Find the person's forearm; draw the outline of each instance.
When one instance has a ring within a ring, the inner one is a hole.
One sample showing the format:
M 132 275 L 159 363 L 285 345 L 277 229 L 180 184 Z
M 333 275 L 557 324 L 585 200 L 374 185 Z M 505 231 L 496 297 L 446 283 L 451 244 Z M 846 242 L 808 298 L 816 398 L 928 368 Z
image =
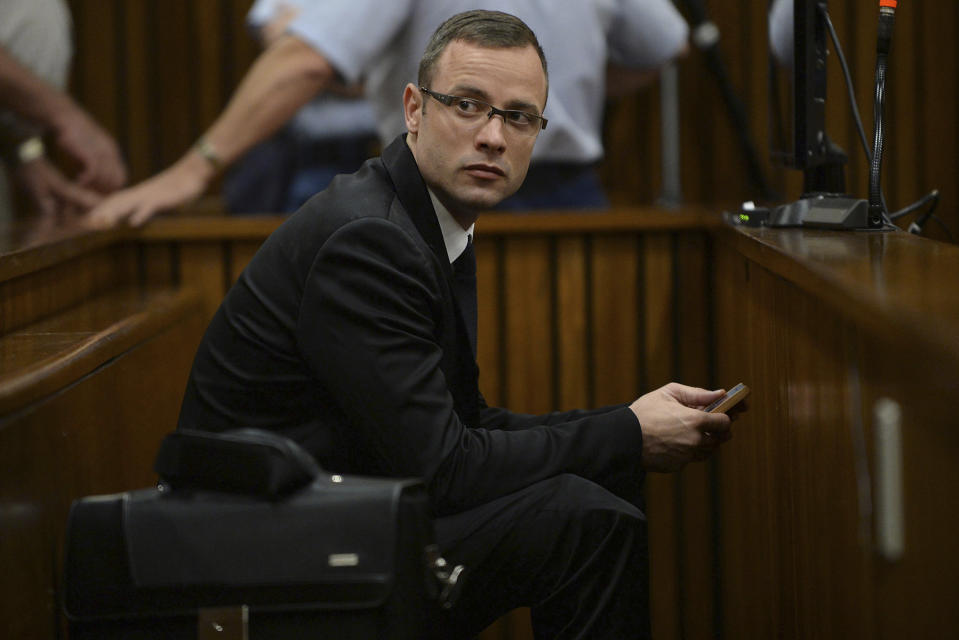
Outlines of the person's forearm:
M 36 76 L 18 62 L 2 48 L 0 48 L 0 104 L 44 129 L 56 129 L 63 113 L 76 108 L 72 100 L 65 94 Z
M 253 146 L 271 135 L 293 116 L 296 111 L 332 82 L 335 73 L 326 58 L 294 36 L 283 36 L 261 54 L 244 78 L 221 115 L 206 132 L 204 139 L 222 166 L 228 166 Z

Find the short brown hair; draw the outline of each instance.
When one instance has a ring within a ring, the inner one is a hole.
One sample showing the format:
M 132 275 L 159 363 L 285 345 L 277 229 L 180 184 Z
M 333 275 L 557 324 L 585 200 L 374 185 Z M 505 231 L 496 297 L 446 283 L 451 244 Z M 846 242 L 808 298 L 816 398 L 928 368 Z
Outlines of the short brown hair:
M 432 36 L 425 50 L 419 66 L 418 81 L 419 86 L 429 87 L 437 63 L 444 50 L 451 42 L 459 40 L 490 48 L 507 48 L 533 46 L 540 59 L 548 88 L 548 73 L 545 55 L 533 31 L 521 20 L 515 16 L 504 12 L 483 10 L 473 10 L 453 15 L 439 26 Z

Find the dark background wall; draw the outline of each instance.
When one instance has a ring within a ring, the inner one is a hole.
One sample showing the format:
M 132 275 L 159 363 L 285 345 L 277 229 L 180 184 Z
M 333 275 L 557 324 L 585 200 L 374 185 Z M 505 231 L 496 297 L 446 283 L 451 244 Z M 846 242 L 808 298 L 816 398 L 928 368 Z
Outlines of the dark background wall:
M 244 17 L 251 0 L 71 0 L 76 32 L 76 52 L 72 88 L 77 96 L 118 138 L 130 164 L 133 180 L 141 179 L 173 162 L 217 115 L 258 51 L 244 26 Z M 959 2 L 903 2 L 898 10 L 889 78 L 887 116 L 889 127 L 884 168 L 884 186 L 891 209 L 901 208 L 935 187 L 943 193 L 938 214 L 953 235 L 959 237 L 959 197 L 956 192 L 959 103 L 959 41 Z M 741 150 L 725 111 L 714 78 L 707 72 L 702 54 L 694 49 L 680 65 L 682 182 L 685 201 L 722 207 L 758 197 L 758 191 L 750 182 Z M 715 0 L 707 6 L 721 33 L 720 45 L 734 86 L 747 107 L 755 140 L 774 185 L 791 200 L 799 195 L 799 175 L 771 168 L 765 156 L 768 143 L 766 27 L 766 3 L 753 0 Z M 602 173 L 615 204 L 654 203 L 660 191 L 659 88 L 655 85 L 643 93 L 610 103 L 606 127 L 607 157 Z M 832 15 L 851 67 L 867 133 L 872 129 L 872 88 L 877 10 L 876 0 L 832 1 Z M 831 55 L 827 131 L 850 155 L 848 185 L 861 196 L 867 193 L 867 167 L 857 139 L 836 56 Z M 927 236 L 946 238 L 937 224 L 928 224 Z

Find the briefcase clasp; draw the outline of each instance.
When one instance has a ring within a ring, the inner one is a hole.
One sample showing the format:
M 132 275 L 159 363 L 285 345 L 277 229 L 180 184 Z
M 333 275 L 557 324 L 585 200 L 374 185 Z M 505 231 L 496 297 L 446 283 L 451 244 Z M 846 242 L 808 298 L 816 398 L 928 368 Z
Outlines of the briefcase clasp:
M 198 613 L 197 624 L 197 640 L 248 640 L 248 607 L 244 605 L 229 607 L 201 608 Z
M 464 569 L 463 564 L 450 567 L 446 560 L 439 553 L 438 545 L 427 545 L 425 550 L 427 565 L 439 587 L 437 599 L 441 607 L 448 610 L 455 604 L 461 589 L 460 577 Z

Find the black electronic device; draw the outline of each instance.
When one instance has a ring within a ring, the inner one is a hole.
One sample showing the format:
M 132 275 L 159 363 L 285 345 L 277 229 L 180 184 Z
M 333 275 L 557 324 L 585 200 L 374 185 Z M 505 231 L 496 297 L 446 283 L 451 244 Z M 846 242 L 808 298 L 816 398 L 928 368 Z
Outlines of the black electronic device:
M 704 411 L 708 413 L 725 413 L 727 412 L 749 396 L 751 390 L 744 383 L 739 383 L 728 391 L 720 398 L 705 408 Z
M 827 48 L 827 0 L 791 0 L 792 30 L 788 29 L 789 1 L 772 0 L 770 4 L 770 86 L 771 158 L 776 164 L 804 172 L 803 193 L 798 200 L 771 208 L 762 226 L 785 227 L 792 226 L 837 229 L 870 229 L 869 201 L 847 194 L 844 174 L 847 157 L 844 151 L 830 140 L 826 130 Z M 774 28 L 777 21 L 788 26 L 782 29 Z
M 772 0 L 770 19 L 784 22 L 782 29 L 770 24 L 770 53 L 769 60 L 771 124 L 770 151 L 773 161 L 783 166 L 801 170 L 814 169 L 837 159 L 835 153 L 830 153 L 825 130 L 826 120 L 825 108 L 827 83 L 826 68 L 827 44 L 824 23 L 818 16 L 816 6 L 820 0 L 792 0 L 792 28 L 790 32 L 788 18 L 789 2 L 778 3 Z

